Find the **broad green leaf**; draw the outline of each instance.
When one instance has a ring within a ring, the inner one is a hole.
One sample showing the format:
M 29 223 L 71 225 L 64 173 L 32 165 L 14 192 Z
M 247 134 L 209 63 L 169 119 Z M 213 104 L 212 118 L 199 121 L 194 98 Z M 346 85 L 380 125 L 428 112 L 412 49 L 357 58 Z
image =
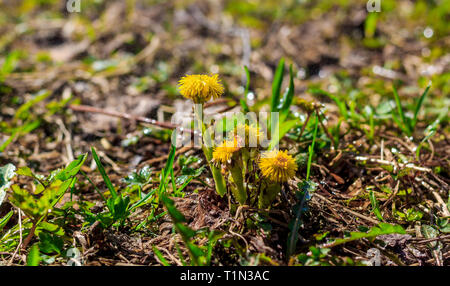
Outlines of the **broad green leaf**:
M 39 249 L 42 253 L 49 254 L 56 253 L 60 254 L 62 251 L 64 246 L 64 242 L 62 238 L 58 235 L 52 234 L 45 232 L 40 232 L 39 235 Z
M 63 236 L 65 234 L 64 230 L 61 226 L 51 223 L 44 221 L 42 222 L 41 222 L 38 228 L 39 231 L 42 231 L 54 234 L 59 236 Z
M 52 177 L 52 181 L 54 180 L 58 180 L 65 181 L 77 175 L 84 163 L 87 158 L 87 154 L 83 154 L 73 161 L 63 170 L 53 178 Z
M 30 250 L 27 257 L 27 266 L 38 266 L 41 260 L 40 255 L 38 244 L 37 243 L 33 245 Z
M 32 171 L 29 167 L 21 167 L 16 171 L 17 175 L 25 176 L 34 178 L 35 177 Z

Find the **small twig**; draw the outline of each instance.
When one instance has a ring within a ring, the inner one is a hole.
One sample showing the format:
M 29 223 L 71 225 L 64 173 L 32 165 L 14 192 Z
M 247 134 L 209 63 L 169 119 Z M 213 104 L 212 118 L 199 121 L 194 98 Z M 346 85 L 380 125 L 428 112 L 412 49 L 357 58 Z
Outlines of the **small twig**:
M 239 206 L 236 212 L 235 218 L 232 221 L 228 230 L 229 233 L 242 239 L 244 242 L 246 246 L 246 250 L 247 254 L 249 250 L 249 245 L 246 239 L 240 234 L 233 231 L 233 229 L 235 226 L 237 220 L 243 209 L 244 209 L 243 206 Z
M 302 136 L 308 122 L 310 118 L 311 114 L 311 112 L 308 112 L 308 114 L 304 124 L 303 125 L 301 130 L 297 138 L 297 142 L 298 141 L 301 139 L 301 135 Z
M 395 188 L 393 193 L 390 196 L 385 202 L 382 206 L 379 207 L 379 209 L 380 211 L 387 207 L 388 204 L 393 201 L 393 200 L 396 196 L 398 194 L 400 183 L 400 181 L 398 181 Z
M 126 113 L 119 112 L 115 111 L 110 111 L 90 106 L 82 105 L 69 105 L 68 108 L 74 111 L 96 113 L 121 118 L 134 121 L 147 123 L 153 125 L 163 128 L 168 129 L 175 129 L 180 126 L 169 123 L 156 121 L 156 120 L 141 116 L 137 116 Z M 193 130 L 185 128 L 182 130 L 190 133 L 194 133 Z
M 403 146 L 407 149 L 412 153 L 414 154 L 414 149 L 415 151 L 416 146 L 412 147 L 407 144 L 399 138 L 394 136 L 385 135 L 381 134 L 380 136 L 385 138 L 388 139 L 393 140 L 397 142 Z
M 28 235 L 23 242 L 22 249 L 24 249 L 25 250 L 28 245 L 33 237 L 35 233 L 35 231 L 37 227 L 37 223 L 33 223 L 33 225 Z
M 330 139 L 331 142 L 334 142 L 334 138 L 333 137 L 329 132 L 328 130 L 320 119 L 321 114 L 325 119 L 326 119 L 323 113 L 319 110 L 318 106 L 316 106 L 315 109 L 316 109 L 316 113 L 319 118 L 319 122 L 321 126 L 325 132 L 326 136 Z
M 9 261 L 8 265 L 11 265 L 14 260 L 15 257 L 22 244 L 22 238 L 23 240 L 22 233 L 22 221 L 21 210 L 18 208 L 17 207 L 19 219 L 19 243 L 12 256 L 11 257 L 10 261 Z
M 339 208 L 355 216 L 370 222 L 377 225 L 379 224 L 379 221 L 376 220 L 366 216 L 354 211 L 347 208 L 343 206 L 339 205 Z M 317 193 L 315 193 L 315 197 L 317 197 L 326 202 L 329 204 L 333 205 L 335 204 L 328 199 Z
M 163 155 L 163 156 L 156 158 L 151 159 L 143 162 L 139 164 L 139 166 L 146 165 L 153 165 L 151 164 L 162 162 L 167 160 L 168 156 L 169 155 Z M 192 149 L 194 147 L 186 146 L 184 147 L 182 147 L 182 148 L 175 152 L 175 156 L 177 156 L 186 152 Z
M 395 167 L 397 163 L 373 158 L 370 158 L 362 156 L 358 156 L 354 158 L 356 159 L 354 160 L 361 161 L 368 161 L 374 163 L 378 163 L 384 165 L 391 165 Z M 422 167 L 417 166 L 411 163 L 406 164 L 402 163 L 398 163 L 398 166 L 404 168 L 410 168 L 419 171 L 428 172 L 432 172 L 432 170 L 428 168 Z
M 450 251 L 449 251 L 442 255 L 443 257 L 443 259 L 447 259 L 450 258 Z M 430 264 L 434 261 L 436 260 L 433 258 L 426 260 L 425 263 Z M 414 263 L 409 265 L 407 266 L 420 266 L 420 264 L 418 263 Z
M 432 141 L 433 140 L 429 139 L 426 141 L 429 143 L 431 151 L 431 153 L 430 158 L 426 161 L 431 162 L 433 158 L 435 153 L 434 146 L 432 143 Z
M 58 124 L 62 131 L 64 135 L 64 142 L 66 146 L 66 148 L 68 163 L 74 161 L 73 149 L 71 145 L 71 135 L 64 124 L 64 122 L 59 118 L 57 118 L 56 121 L 57 125 Z
M 421 184 L 431 192 L 440 206 L 445 217 L 450 217 L 450 212 L 447 207 L 447 205 L 437 191 L 427 183 L 423 180 L 418 178 L 419 177 L 415 177 L 415 181 L 419 182 Z
M 430 239 L 416 238 L 410 238 L 409 241 L 413 242 L 411 243 L 415 243 L 419 244 L 432 242 L 440 240 L 449 239 L 450 237 L 450 235 L 443 235 L 443 236 L 431 238 Z

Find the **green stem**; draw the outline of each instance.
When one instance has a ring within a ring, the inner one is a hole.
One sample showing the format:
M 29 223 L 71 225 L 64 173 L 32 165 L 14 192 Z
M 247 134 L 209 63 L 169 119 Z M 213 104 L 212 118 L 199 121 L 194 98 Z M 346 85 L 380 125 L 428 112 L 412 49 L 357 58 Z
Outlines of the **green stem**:
M 262 188 L 260 193 L 258 202 L 258 206 L 260 209 L 264 209 L 269 207 L 276 197 L 281 190 L 281 184 L 274 182 L 265 181 L 266 186 Z
M 245 203 L 247 199 L 247 193 L 244 184 L 243 172 L 242 167 L 242 162 L 233 162 L 231 167 L 230 168 L 231 175 L 234 183 L 236 187 L 231 189 L 236 199 L 241 205 L 245 204 Z
M 212 140 L 209 132 L 206 128 L 202 119 L 201 114 L 203 114 L 203 106 L 202 104 L 200 110 L 195 110 L 195 114 L 198 121 L 201 127 L 202 131 L 202 149 L 207 160 L 212 173 L 215 184 L 216 191 L 222 198 L 226 193 L 227 189 L 226 188 L 226 183 L 220 169 L 215 166 L 212 162 L 212 158 L 213 148 L 209 147 L 204 144 L 204 139 L 205 141 L 207 137 L 210 140 Z

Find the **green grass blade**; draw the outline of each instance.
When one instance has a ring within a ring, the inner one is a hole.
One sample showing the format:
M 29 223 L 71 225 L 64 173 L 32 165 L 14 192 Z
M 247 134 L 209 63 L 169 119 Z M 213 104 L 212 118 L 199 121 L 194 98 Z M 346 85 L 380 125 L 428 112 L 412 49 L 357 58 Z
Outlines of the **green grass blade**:
M 249 112 L 250 110 L 250 109 L 246 102 L 246 98 L 249 92 L 250 84 L 250 72 L 247 66 L 244 66 L 245 71 L 246 75 L 246 85 L 245 89 L 244 94 L 245 99 L 240 99 L 240 103 L 242 108 L 244 112 Z
M 3 229 L 8 222 L 12 216 L 14 212 L 12 211 L 10 211 L 6 216 L 1 219 L 0 220 L 0 232 Z
M 168 179 L 169 173 L 170 175 L 173 169 L 173 165 L 175 157 L 176 150 L 175 141 L 171 146 L 171 148 L 166 165 L 161 175 L 161 178 L 159 190 L 159 194 L 166 189 L 169 182 Z
M 170 265 L 166 259 L 164 257 L 160 251 L 154 246 L 153 247 L 152 246 L 153 250 L 153 251 L 157 257 L 160 261 L 163 266 L 170 266 Z
M 13 72 L 17 65 L 19 61 L 20 57 L 20 53 L 17 51 L 13 51 L 7 55 L 3 63 L 0 68 L 0 83 L 3 82 L 6 76 Z
M 372 209 L 377 218 L 381 221 L 383 221 L 383 218 L 378 205 L 378 202 L 375 195 L 373 191 L 370 191 L 369 194 L 370 200 L 372 207 Z
M 27 114 L 31 107 L 44 100 L 51 95 L 51 92 L 44 90 L 35 95 L 32 99 L 26 102 L 18 108 L 14 116 L 15 120 L 27 118 Z
M 91 148 L 91 149 L 93 157 L 99 170 L 107 187 L 111 193 L 113 199 L 115 200 L 118 196 L 118 195 L 111 181 L 107 175 L 105 170 L 96 152 L 94 147 Z
M 307 170 L 306 181 L 308 181 L 310 176 L 310 171 L 312 162 L 312 158 L 314 153 L 314 147 L 317 135 L 318 128 L 319 122 L 319 117 L 320 116 L 316 115 L 316 118 L 314 130 L 312 142 L 310 146 L 309 147 L 309 154 L 307 166 Z
M 156 191 L 156 189 L 152 190 L 146 195 L 141 199 L 129 208 L 130 213 L 131 212 L 135 209 L 143 205 L 153 196 Z
M 293 254 L 298 238 L 298 232 L 300 223 L 300 219 L 302 214 L 304 210 L 304 205 L 309 198 L 309 195 L 313 189 L 312 182 L 309 182 L 310 172 L 314 150 L 315 140 L 316 142 L 317 133 L 319 122 L 319 116 L 316 114 L 316 118 L 314 130 L 312 142 L 309 148 L 309 154 L 307 168 L 307 173 L 306 178 L 303 185 L 303 195 L 297 211 L 293 225 L 288 237 L 288 244 L 287 253 L 289 258 Z
M 246 97 L 249 91 L 250 85 L 250 72 L 247 66 L 244 66 L 245 71 L 246 75 L 246 83 L 245 91 L 244 93 Z
M 27 122 L 19 127 L 13 129 L 10 136 L 0 147 L 0 153 L 4 151 L 9 144 L 10 144 L 20 136 L 24 135 L 31 132 L 37 128 L 41 125 L 41 118 L 30 122 Z
M 107 200 L 102 193 L 98 188 L 87 175 L 87 174 L 82 171 L 80 171 L 80 174 L 85 177 L 88 181 L 94 188 L 98 193 L 102 199 L 106 204 Z M 113 211 L 111 210 L 110 210 L 111 212 Z
M 284 58 L 281 58 L 277 67 L 272 85 L 272 91 L 271 112 L 275 112 L 279 110 L 280 96 L 281 85 L 283 80 L 284 74 Z
M 182 265 L 185 266 L 187 266 L 187 264 L 183 256 L 183 254 L 177 242 L 175 240 L 175 246 L 177 250 L 178 255 Z
M 393 86 L 393 90 L 395 101 L 396 101 L 397 109 L 398 112 L 404 125 L 404 132 L 405 130 L 407 134 L 410 135 L 411 133 L 410 125 L 405 116 L 402 108 L 401 105 L 400 99 L 396 88 L 394 84 Z
M 306 180 L 298 184 L 298 188 L 302 191 L 301 192 L 297 192 L 296 196 L 301 201 L 295 205 L 293 209 L 295 217 L 289 225 L 291 230 L 288 236 L 287 251 L 287 257 L 290 258 L 294 253 L 297 244 L 298 238 L 299 229 L 301 224 L 301 216 L 308 210 L 307 203 L 312 198 L 310 194 L 314 192 L 316 187 L 316 183 Z
M 294 80 L 293 82 L 294 77 L 293 72 L 292 65 L 291 63 L 289 71 L 290 77 L 289 82 L 289 86 L 286 92 L 283 97 L 282 104 L 280 111 L 280 123 L 282 124 L 289 113 L 289 109 L 292 103 L 294 96 L 295 87 L 294 86 Z
M 339 96 L 336 96 L 330 93 L 318 88 L 309 88 L 307 91 L 313 95 L 316 94 L 323 95 L 328 97 L 334 101 L 338 107 L 341 115 L 345 120 L 348 120 L 348 112 L 347 107 L 345 101 L 342 100 L 337 97 Z
M 373 38 L 373 37 L 375 34 L 377 26 L 378 13 L 369 13 L 369 14 L 366 18 L 366 20 L 364 24 L 364 33 L 366 38 Z
M 413 120 L 411 126 L 412 124 L 412 129 L 414 129 L 416 125 L 419 112 L 420 112 L 421 107 L 423 104 L 425 98 L 429 91 L 431 87 L 431 83 L 430 85 L 428 85 L 423 93 L 419 99 L 418 103 L 417 103 L 415 111 Z

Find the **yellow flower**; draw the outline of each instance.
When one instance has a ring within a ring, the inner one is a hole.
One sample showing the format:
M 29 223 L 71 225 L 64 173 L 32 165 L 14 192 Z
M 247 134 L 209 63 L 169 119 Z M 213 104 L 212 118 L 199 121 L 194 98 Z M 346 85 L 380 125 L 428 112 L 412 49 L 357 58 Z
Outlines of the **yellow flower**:
M 260 128 L 255 126 L 255 125 L 242 124 L 238 124 L 234 130 L 230 132 L 231 137 L 232 136 L 245 136 L 245 147 L 256 147 L 260 143 L 260 139 L 263 134 Z
M 234 139 L 229 140 L 225 140 L 218 146 L 214 149 L 213 154 L 213 160 L 218 163 L 223 163 L 221 164 L 229 163 L 234 152 L 240 151 L 239 150 L 241 145 L 236 137 L 232 138 Z
M 293 157 L 287 154 L 287 151 L 280 151 L 272 150 L 274 151 L 267 152 L 263 155 L 259 162 L 259 166 L 261 170 L 264 177 L 272 181 L 280 183 L 285 182 L 294 177 L 295 173 L 297 169 L 297 165 Z
M 224 89 L 217 74 L 209 76 L 210 75 L 187 75 L 181 78 L 179 82 L 179 89 L 181 94 L 185 97 L 194 101 L 194 103 L 203 103 L 208 101 L 212 98 L 215 99 L 220 97 L 223 93 Z

